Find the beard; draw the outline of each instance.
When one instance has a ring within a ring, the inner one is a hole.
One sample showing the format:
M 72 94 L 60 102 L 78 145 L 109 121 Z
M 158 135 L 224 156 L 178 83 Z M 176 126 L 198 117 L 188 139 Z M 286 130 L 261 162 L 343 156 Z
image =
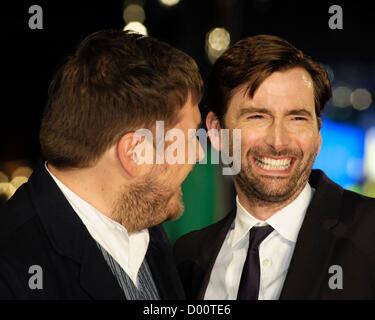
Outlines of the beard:
M 120 192 L 113 206 L 111 217 L 125 227 L 128 232 L 136 232 L 160 224 L 165 221 L 179 218 L 182 214 L 184 209 L 181 187 L 176 191 L 164 186 L 167 184 L 159 179 L 160 172 L 156 173 L 151 172 L 141 181 L 135 182 L 130 186 Z
M 307 155 L 304 161 L 304 153 L 300 150 L 286 149 L 281 151 L 277 151 L 270 149 L 265 149 L 258 147 L 251 148 L 247 153 L 240 172 L 234 179 L 240 189 L 247 198 L 258 205 L 265 206 L 285 202 L 292 199 L 302 191 L 308 180 L 318 152 L 318 145 Z M 254 157 L 259 158 L 262 154 L 273 157 L 293 157 L 295 160 L 293 171 L 288 177 L 268 176 L 255 173 L 253 169 L 254 165 L 252 159 Z

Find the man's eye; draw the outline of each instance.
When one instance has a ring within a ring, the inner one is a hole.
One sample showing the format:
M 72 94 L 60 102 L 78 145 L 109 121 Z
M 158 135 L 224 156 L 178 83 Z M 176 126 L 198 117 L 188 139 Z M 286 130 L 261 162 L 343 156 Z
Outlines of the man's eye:
M 300 117 L 299 116 L 291 118 L 294 120 L 301 121 L 307 121 L 308 119 L 304 117 Z
M 264 118 L 263 115 L 251 115 L 246 118 L 248 119 L 263 119 Z

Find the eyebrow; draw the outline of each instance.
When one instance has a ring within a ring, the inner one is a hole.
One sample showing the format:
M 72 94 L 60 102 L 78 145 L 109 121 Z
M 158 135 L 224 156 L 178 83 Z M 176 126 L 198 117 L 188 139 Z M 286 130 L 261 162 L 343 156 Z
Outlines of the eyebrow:
M 260 113 L 272 115 L 272 113 L 269 109 L 261 107 L 241 107 L 238 114 L 238 117 L 240 117 L 246 114 L 251 113 Z M 303 108 L 299 108 L 297 109 L 292 109 L 287 112 L 286 115 L 303 115 L 312 118 L 312 116 L 311 112 Z
M 268 109 L 264 108 L 256 107 L 240 107 L 239 114 L 238 112 L 238 117 L 240 117 L 246 114 L 251 113 L 256 113 L 271 114 L 271 113 Z
M 309 111 L 305 109 L 301 108 L 299 109 L 295 109 L 291 110 L 286 114 L 289 115 L 303 115 L 311 118 L 313 117 L 310 111 Z

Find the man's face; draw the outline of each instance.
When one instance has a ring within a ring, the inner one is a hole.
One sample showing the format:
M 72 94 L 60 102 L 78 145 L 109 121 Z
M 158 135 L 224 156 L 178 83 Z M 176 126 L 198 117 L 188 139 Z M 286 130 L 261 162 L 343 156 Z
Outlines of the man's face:
M 248 198 L 263 204 L 283 202 L 297 195 L 303 188 L 307 181 L 316 156 L 320 149 L 321 138 L 318 126 L 318 121 L 315 111 L 313 82 L 308 72 L 301 68 L 296 68 L 285 71 L 273 73 L 258 87 L 252 99 L 247 95 L 245 86 L 239 88 L 230 101 L 224 121 L 228 129 L 240 128 L 242 137 L 241 172 L 235 178 L 236 185 L 244 194 Z
M 201 116 L 198 105 L 193 103 L 189 99 L 179 112 L 178 121 L 173 127 L 183 133 L 183 139 L 179 140 L 176 139 L 177 147 L 184 152 L 185 158 L 184 163 L 169 164 L 169 163 L 148 165 L 147 173 L 137 179 L 132 185 L 121 192 L 116 203 L 114 204 L 113 217 L 127 227 L 128 231 L 138 231 L 161 223 L 167 220 L 178 218 L 184 210 L 181 185 L 193 168 L 193 164 L 188 162 L 188 147 L 194 144 L 196 152 L 194 161 L 199 161 L 203 156 L 203 151 L 196 135 L 193 135 L 187 130 L 199 128 L 201 121 Z M 165 141 L 165 150 L 174 141 Z M 165 128 L 165 131 L 173 128 Z
M 183 139 L 170 141 L 165 142 L 165 148 L 170 147 L 172 143 L 176 143 L 180 151 L 183 150 L 184 158 L 184 163 L 179 163 L 173 164 L 167 163 L 164 165 L 155 165 L 155 167 L 161 167 L 162 172 L 158 176 L 158 184 L 160 188 L 170 189 L 170 197 L 166 209 L 166 213 L 163 220 L 178 218 L 182 213 L 184 208 L 182 198 L 182 191 L 181 186 L 184 181 L 193 168 L 194 164 L 190 163 L 188 158 L 189 154 L 189 146 L 194 145 L 195 149 L 194 157 L 194 161 L 199 161 L 204 156 L 204 152 L 195 134 L 190 130 L 194 129 L 198 129 L 201 123 L 201 115 L 197 104 L 193 104 L 189 100 L 179 112 L 179 121 L 173 128 L 179 130 L 183 133 Z M 164 157 L 168 157 L 167 152 Z M 172 155 L 176 155 L 175 151 Z M 160 168 L 156 168 L 156 170 L 160 170 Z M 171 128 L 166 128 L 166 130 L 171 129 Z

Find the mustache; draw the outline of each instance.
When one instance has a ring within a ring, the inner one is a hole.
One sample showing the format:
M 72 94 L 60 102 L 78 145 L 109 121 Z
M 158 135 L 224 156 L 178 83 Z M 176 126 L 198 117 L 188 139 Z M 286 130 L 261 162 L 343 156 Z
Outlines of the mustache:
M 269 148 L 259 147 L 253 147 L 249 149 L 247 153 L 247 157 L 251 156 L 260 157 L 264 156 L 277 157 L 290 157 L 301 158 L 303 157 L 303 153 L 301 150 L 297 149 L 287 149 L 287 148 L 280 150 L 276 150 L 270 147 Z

